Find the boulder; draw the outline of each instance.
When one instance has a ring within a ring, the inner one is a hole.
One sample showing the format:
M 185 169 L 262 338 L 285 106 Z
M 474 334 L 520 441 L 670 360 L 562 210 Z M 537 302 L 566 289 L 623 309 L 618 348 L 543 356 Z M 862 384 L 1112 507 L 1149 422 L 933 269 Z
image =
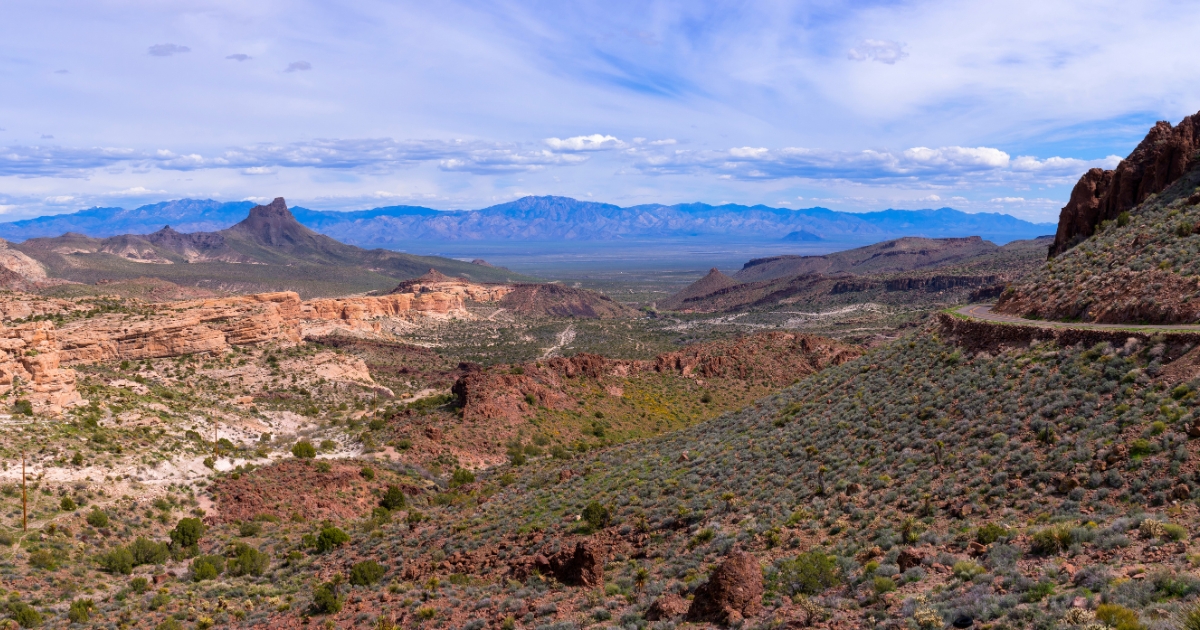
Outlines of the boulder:
M 913 567 L 920 566 L 925 556 L 920 550 L 910 548 L 901 551 L 897 557 L 896 562 L 902 573 Z
M 562 583 L 573 586 L 595 587 L 603 585 L 603 580 L 605 555 L 599 545 L 591 541 L 579 541 L 571 552 L 564 551 L 554 555 L 549 560 L 550 573 Z
M 705 622 L 730 625 L 758 615 L 762 609 L 761 600 L 763 592 L 762 570 L 757 560 L 746 552 L 734 551 L 713 571 L 706 583 L 697 588 L 694 598 L 685 616 L 688 622 Z
M 647 610 L 644 617 L 648 621 L 664 621 L 676 618 L 687 613 L 690 604 L 676 593 L 669 593 L 660 596 L 653 602 Z

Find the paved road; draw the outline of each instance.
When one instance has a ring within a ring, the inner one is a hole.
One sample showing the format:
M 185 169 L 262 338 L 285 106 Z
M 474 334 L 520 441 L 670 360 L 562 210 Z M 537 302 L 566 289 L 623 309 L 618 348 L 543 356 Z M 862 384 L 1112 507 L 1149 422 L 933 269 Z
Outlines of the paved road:
M 1148 330 L 1181 331 L 1200 332 L 1200 324 L 1174 325 L 1103 324 L 1080 322 L 1062 322 L 1035 320 L 1026 319 L 1010 315 L 992 312 L 992 304 L 976 304 L 959 307 L 955 312 L 970 318 L 995 322 L 1047 328 L 1060 328 L 1139 331 Z

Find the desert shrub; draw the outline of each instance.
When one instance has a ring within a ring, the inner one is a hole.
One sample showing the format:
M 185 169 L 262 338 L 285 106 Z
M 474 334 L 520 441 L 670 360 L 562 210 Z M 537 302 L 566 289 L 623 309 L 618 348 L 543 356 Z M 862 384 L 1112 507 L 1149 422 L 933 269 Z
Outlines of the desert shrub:
M 1187 536 L 1187 530 L 1183 527 L 1179 525 L 1171 523 L 1164 523 L 1162 527 L 1162 537 L 1175 541 L 1179 541 L 1185 539 Z
M 1026 591 L 1025 596 L 1026 601 L 1031 602 L 1039 602 L 1054 593 L 1055 586 L 1053 582 L 1039 582 Z
M 367 466 L 363 466 L 360 471 L 360 476 L 362 476 L 365 480 L 370 481 L 374 480 L 375 476 L 375 471 L 371 467 Z
M 316 471 L 322 473 L 327 473 L 332 471 L 332 465 L 327 461 L 321 461 L 316 463 L 315 467 Z
M 106 512 L 98 509 L 94 509 L 86 516 L 86 522 L 93 527 L 100 528 L 107 527 L 109 524 L 109 518 Z
M 89 621 L 91 612 L 95 609 L 95 603 L 90 599 L 76 599 L 71 602 L 68 612 L 68 619 L 74 623 L 85 623 Z
M 326 582 L 314 588 L 312 599 L 312 609 L 318 614 L 331 614 L 339 612 L 342 608 L 343 603 L 342 599 L 337 592 L 336 585 L 330 582 Z
M 13 406 L 13 414 L 18 415 L 32 416 L 34 413 L 32 403 L 28 400 L 20 399 L 15 402 Z
M 976 541 L 984 545 L 988 545 L 1003 537 L 1007 536 L 1008 532 L 1006 528 L 996 523 L 988 523 L 977 529 L 976 535 Z
M 380 502 L 381 506 L 389 510 L 397 510 L 405 508 L 407 504 L 405 496 L 401 488 L 396 485 L 389 485 L 386 490 Z
M 45 549 L 41 549 L 31 553 L 28 560 L 29 564 L 35 568 L 47 570 L 52 570 L 58 568 L 58 560 L 54 554 L 50 551 Z
M 175 527 L 169 534 L 172 546 L 179 549 L 190 549 L 196 547 L 206 531 L 206 527 L 200 519 L 188 517 L 180 519 Z
M 75 511 L 77 507 L 73 499 L 68 495 L 66 495 L 61 498 L 60 505 L 60 509 L 64 511 L 71 512 Z
M 231 546 L 227 554 L 231 557 L 228 562 L 228 570 L 231 576 L 241 576 L 245 575 L 260 576 L 264 574 L 269 565 L 270 560 L 269 555 L 247 544 L 238 542 Z
M 155 630 L 183 630 L 183 626 L 180 621 L 172 617 L 167 617 L 164 621 L 155 626 Z
M 352 566 L 349 580 L 351 584 L 359 586 L 368 586 L 377 582 L 382 578 L 386 570 L 382 565 L 372 560 L 367 560 L 357 563 Z
M 876 576 L 873 581 L 873 589 L 878 594 L 894 591 L 897 587 L 894 581 L 890 577 Z
M 1118 604 L 1102 604 L 1096 608 L 1096 618 L 1100 621 L 1117 630 L 1141 630 L 1146 627 L 1140 622 L 1136 612 Z
M 129 545 L 129 550 L 133 558 L 134 565 L 155 565 L 165 563 L 170 556 L 169 550 L 166 544 L 149 540 L 143 537 L 137 537 L 134 542 Z
M 132 553 L 126 547 L 119 547 L 99 556 L 97 560 L 101 567 L 110 573 L 127 575 L 131 573 L 134 566 L 134 558 Z
M 349 541 L 350 537 L 342 530 L 335 526 L 328 526 L 321 530 L 316 540 L 315 545 L 318 552 L 325 553 Z
M 1188 608 L 1178 614 L 1175 621 L 1177 626 L 1180 630 L 1200 630 L 1200 605 L 1196 605 Z
M 976 575 L 980 575 L 986 572 L 984 568 L 975 562 L 968 560 L 963 560 L 954 563 L 952 570 L 955 577 L 961 580 L 966 581 L 973 579 Z
M 592 501 L 587 504 L 582 512 L 581 516 L 591 529 L 600 529 L 607 526 L 610 522 L 611 516 L 609 509 L 596 501 Z
M 310 441 L 303 440 L 293 444 L 291 451 L 294 457 L 304 459 L 311 459 L 316 457 L 316 449 Z
M 134 593 L 141 594 L 145 593 L 149 585 L 148 579 L 144 577 L 135 577 L 130 582 L 130 588 Z
M 201 581 L 215 578 L 225 570 L 225 557 L 216 555 L 202 555 L 193 559 L 191 563 L 191 568 L 194 581 Z
M 1072 541 L 1069 528 L 1056 526 L 1037 531 L 1031 537 L 1031 547 L 1033 552 L 1045 555 L 1052 555 L 1068 549 Z
M 24 628 L 32 628 L 40 626 L 42 622 L 41 614 L 31 606 L 21 601 L 9 601 L 7 604 L 8 613 L 17 624 Z
M 246 521 L 238 524 L 238 534 L 242 537 L 251 537 L 259 535 L 262 531 L 262 527 L 261 523 L 250 521 Z
M 818 550 L 813 550 L 799 555 L 794 558 L 780 561 L 776 566 L 776 573 L 772 578 L 780 590 L 790 596 L 798 594 L 815 595 L 841 582 L 840 571 L 834 559 Z
M 475 476 L 471 471 L 460 468 L 454 471 L 450 481 L 450 487 L 454 488 L 471 483 L 475 482 Z

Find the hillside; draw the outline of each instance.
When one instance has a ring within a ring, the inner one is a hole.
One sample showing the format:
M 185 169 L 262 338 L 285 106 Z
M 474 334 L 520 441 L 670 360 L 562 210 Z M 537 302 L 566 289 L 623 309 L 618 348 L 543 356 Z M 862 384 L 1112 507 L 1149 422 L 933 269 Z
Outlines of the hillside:
M 1051 252 L 1061 251 L 1039 268 L 1009 286 L 996 304 L 996 312 L 1036 318 L 1111 323 L 1179 324 L 1200 321 L 1200 287 L 1195 280 L 1200 273 L 1200 161 L 1180 161 L 1178 139 L 1189 139 L 1200 120 L 1200 114 L 1187 119 L 1173 130 L 1163 122 L 1156 126 L 1127 160 L 1105 178 L 1108 183 L 1091 193 L 1098 204 L 1090 216 L 1096 225 L 1081 222 L 1077 193 L 1063 210 L 1059 236 Z M 1085 175 L 1077 186 L 1091 189 L 1094 172 Z M 1138 174 L 1143 184 L 1129 183 Z
M 146 235 L 125 234 L 99 239 L 72 232 L 51 238 L 33 238 L 12 247 L 43 264 L 53 277 L 91 284 L 146 277 L 226 293 L 293 290 L 305 297 L 337 295 L 375 290 L 388 291 L 400 280 L 416 277 L 433 268 L 452 276 L 468 278 L 480 282 L 528 281 L 527 277 L 503 269 L 444 258 L 416 256 L 383 250 L 366 250 L 337 241 L 301 225 L 288 210 L 282 197 L 268 205 L 252 207 L 245 219 L 231 227 L 215 232 L 182 233 L 168 226 Z
M 736 310 L 774 308 L 782 305 L 826 308 L 874 302 L 924 308 L 967 300 L 972 293 L 989 290 L 1036 268 L 1044 258 L 1048 238 L 1012 242 L 1000 247 L 977 237 L 958 239 L 931 239 L 905 238 L 822 256 L 784 256 L 751 260 L 727 282 L 712 282 L 707 276 L 659 304 L 664 309 L 698 312 L 731 312 Z
M 551 196 L 526 198 L 478 210 L 443 211 L 411 206 L 396 206 L 349 212 L 326 212 L 294 208 L 295 217 L 304 225 L 340 241 L 363 247 L 420 248 L 434 242 L 477 241 L 573 241 L 737 239 L 770 242 L 790 241 L 854 243 L 874 242 L 906 236 L 934 238 L 976 235 L 1000 243 L 1050 234 L 1054 226 L 1027 222 L 1008 215 L 989 213 L 968 214 L 947 208 L 935 210 L 891 210 L 868 213 L 837 212 L 822 208 L 792 209 L 727 204 L 716 206 L 699 203 L 669 205 L 651 204 L 628 207 Z M 209 200 L 179 200 L 128 210 L 117 208 L 95 208 L 75 213 L 0 224 L 0 237 L 12 240 L 57 236 L 69 231 L 105 238 L 123 233 L 150 233 L 169 223 L 182 232 L 222 230 L 238 221 L 250 204 L 243 202 L 224 204 Z

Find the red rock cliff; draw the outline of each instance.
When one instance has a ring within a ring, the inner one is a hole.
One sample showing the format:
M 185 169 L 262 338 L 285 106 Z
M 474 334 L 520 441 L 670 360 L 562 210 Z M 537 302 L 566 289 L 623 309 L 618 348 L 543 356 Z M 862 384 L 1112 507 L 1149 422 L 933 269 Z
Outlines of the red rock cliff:
M 1092 235 L 1101 221 L 1115 219 L 1122 213 L 1141 203 L 1150 195 L 1160 192 L 1185 173 L 1195 161 L 1200 147 L 1200 113 L 1184 118 L 1176 127 L 1165 121 L 1158 122 L 1132 153 L 1113 170 L 1092 169 L 1083 175 L 1073 190 L 1068 203 L 1061 211 L 1057 234 L 1049 253 L 1052 258 Z

